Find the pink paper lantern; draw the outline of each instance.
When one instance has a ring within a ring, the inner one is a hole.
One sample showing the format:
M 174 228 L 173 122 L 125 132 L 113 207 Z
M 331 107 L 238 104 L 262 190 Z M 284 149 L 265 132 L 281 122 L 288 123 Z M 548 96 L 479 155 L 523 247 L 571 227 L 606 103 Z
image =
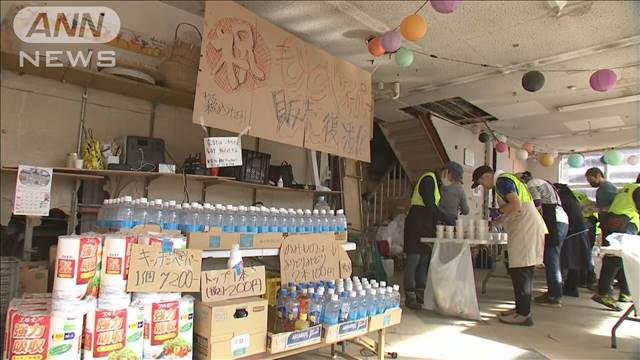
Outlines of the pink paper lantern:
M 617 76 L 615 72 L 609 69 L 602 69 L 597 71 L 592 74 L 589 81 L 590 85 L 593 90 L 601 92 L 605 92 L 611 90 L 615 85 L 617 80 Z
M 496 151 L 500 153 L 506 152 L 508 148 L 508 145 L 506 143 L 502 142 L 498 142 L 496 145 Z
M 381 42 L 383 47 L 387 53 L 393 53 L 397 51 L 401 47 L 402 43 L 402 36 L 399 31 L 389 31 L 384 33 L 381 38 Z
M 433 9 L 440 13 L 445 14 L 451 13 L 455 11 L 460 4 L 461 0 L 431 0 L 430 2 Z
M 529 155 L 532 155 L 534 151 L 534 145 L 530 143 L 526 143 L 521 147 L 529 153 Z

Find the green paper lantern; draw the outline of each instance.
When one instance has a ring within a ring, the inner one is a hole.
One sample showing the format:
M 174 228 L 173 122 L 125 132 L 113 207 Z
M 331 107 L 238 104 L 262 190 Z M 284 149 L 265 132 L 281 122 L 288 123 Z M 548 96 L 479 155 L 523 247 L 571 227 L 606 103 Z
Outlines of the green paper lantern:
M 609 165 L 618 165 L 622 163 L 624 157 L 622 153 L 618 150 L 613 149 L 607 151 L 604 156 L 604 162 Z
M 585 161 L 583 156 L 580 154 L 571 154 L 568 159 L 568 163 L 571 168 L 579 168 L 583 166 Z
M 406 67 L 410 66 L 414 60 L 414 56 L 412 51 L 406 48 L 402 47 L 396 52 L 395 57 L 396 62 L 399 66 Z

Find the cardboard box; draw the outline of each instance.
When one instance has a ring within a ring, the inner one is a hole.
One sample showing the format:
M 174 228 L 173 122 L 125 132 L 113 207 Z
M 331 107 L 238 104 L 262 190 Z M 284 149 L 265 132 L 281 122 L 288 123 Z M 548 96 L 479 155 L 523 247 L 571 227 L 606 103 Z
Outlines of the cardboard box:
M 220 227 L 210 229 L 208 232 L 193 232 L 188 234 L 188 248 L 205 250 L 209 249 L 220 250 L 230 250 L 232 246 L 239 243 L 239 237 L 229 235 L 234 235 L 234 233 L 223 233 Z
M 268 271 L 266 274 L 266 292 L 262 297 L 268 300 L 270 306 L 275 306 L 276 302 L 277 294 L 280 288 L 281 283 L 280 274 L 279 272 Z
M 393 308 L 385 311 L 385 313 L 373 316 L 370 317 L 369 324 L 369 332 L 376 331 L 386 327 L 392 326 L 400 323 L 402 312 L 402 308 Z
M 138 225 L 132 228 L 97 228 L 96 232 L 101 234 L 110 233 L 124 232 L 131 233 L 136 233 L 136 234 L 148 232 L 162 233 L 174 235 L 181 235 L 180 230 L 162 230 L 160 225 L 154 224 L 148 224 L 146 225 Z
M 340 242 L 341 243 L 346 243 L 348 239 L 348 234 L 345 230 L 345 232 L 336 232 L 335 235 L 336 241 Z
M 325 333 L 325 343 L 329 344 L 349 339 L 363 335 L 368 333 L 368 317 L 363 319 L 355 320 L 334 325 L 329 326 L 327 325 L 323 325 Z
M 20 262 L 19 269 L 19 289 L 20 293 L 46 293 L 48 286 L 48 262 L 44 261 L 45 262 Z
M 217 227 L 211 229 L 207 232 L 196 232 L 188 234 L 188 248 L 206 250 L 210 249 L 223 250 L 229 250 L 234 244 L 239 244 L 241 249 L 249 249 L 280 248 L 284 238 L 290 235 L 287 233 L 248 233 L 222 232 L 221 228 Z M 347 232 L 337 232 L 333 234 L 338 242 L 343 243 L 347 243 Z M 297 234 L 295 235 L 309 237 L 309 241 L 313 241 L 313 237 L 318 234 Z
M 268 335 L 267 344 L 267 348 L 270 353 L 273 354 L 291 350 L 302 347 L 320 343 L 322 338 L 322 325 L 317 325 L 307 329 L 275 334 L 270 332 Z
M 256 297 L 227 300 L 214 303 L 204 303 L 198 300 L 195 305 L 194 348 L 195 360 L 233 359 L 261 353 L 266 351 L 267 328 L 267 300 Z

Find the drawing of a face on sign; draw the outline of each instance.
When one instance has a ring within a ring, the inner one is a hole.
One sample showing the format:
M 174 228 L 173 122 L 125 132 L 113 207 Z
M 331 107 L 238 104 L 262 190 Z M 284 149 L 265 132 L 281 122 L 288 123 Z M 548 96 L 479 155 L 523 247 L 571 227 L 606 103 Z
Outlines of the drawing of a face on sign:
M 211 31 L 207 34 L 206 55 L 206 61 L 210 68 L 211 74 L 219 87 L 227 93 L 234 93 L 238 91 L 251 91 L 262 86 L 269 77 L 271 68 L 271 57 L 266 43 L 261 35 L 254 26 L 244 20 L 233 18 L 223 18 L 217 22 Z

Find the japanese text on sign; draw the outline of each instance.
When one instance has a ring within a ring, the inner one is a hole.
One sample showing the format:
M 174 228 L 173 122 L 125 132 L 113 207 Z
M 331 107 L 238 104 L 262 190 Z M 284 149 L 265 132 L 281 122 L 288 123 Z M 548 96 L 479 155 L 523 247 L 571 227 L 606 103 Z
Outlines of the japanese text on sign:
M 310 242 L 308 236 L 301 236 L 293 235 L 285 238 L 280 249 L 281 284 L 286 284 L 291 281 L 296 283 L 335 279 L 341 277 L 347 277 L 351 275 L 350 270 L 351 266 L 349 258 L 342 246 L 336 241 L 333 234 L 319 234 L 314 236 L 314 240 Z
M 238 273 L 233 269 L 206 271 L 202 272 L 201 283 L 201 293 L 203 302 L 208 302 L 252 296 L 258 296 L 265 293 L 265 266 L 257 267 L 245 267 Z
M 217 167 L 242 166 L 242 151 L 240 137 L 210 137 L 204 139 L 204 143 L 207 168 Z
M 164 252 L 161 246 L 133 244 L 131 248 L 131 258 L 129 268 L 129 276 L 127 284 L 127 292 L 196 292 L 200 291 L 201 257 L 202 251 L 193 249 L 174 249 Z

